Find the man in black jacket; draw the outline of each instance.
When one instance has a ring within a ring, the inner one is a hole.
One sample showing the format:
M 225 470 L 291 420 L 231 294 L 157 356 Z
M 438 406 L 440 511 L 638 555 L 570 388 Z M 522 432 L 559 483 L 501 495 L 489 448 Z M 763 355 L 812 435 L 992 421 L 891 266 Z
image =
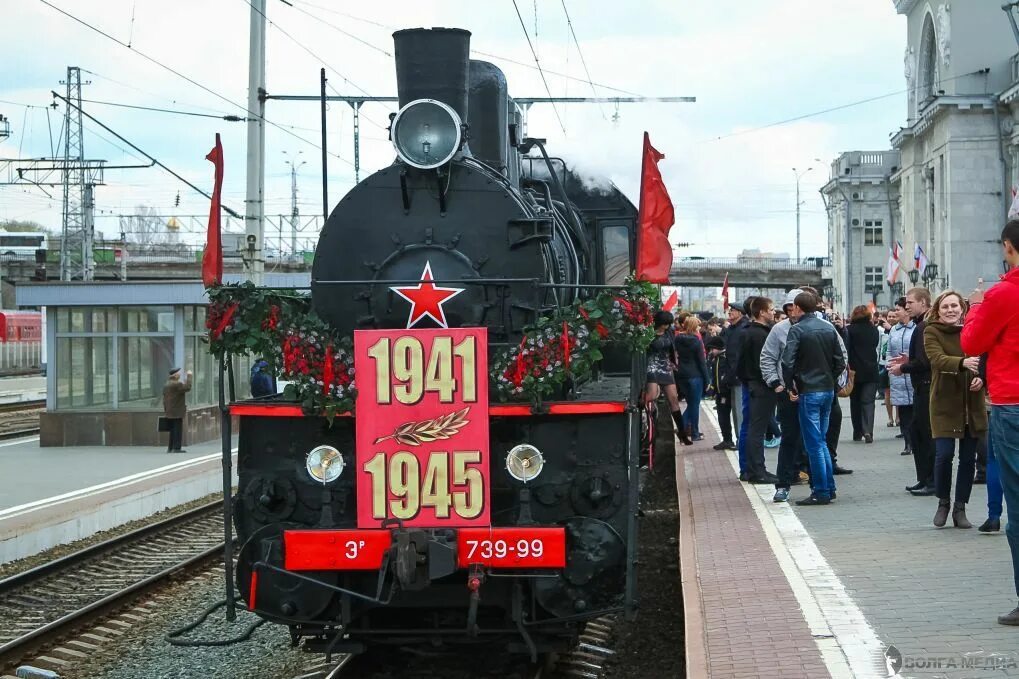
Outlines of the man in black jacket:
M 790 329 L 782 356 L 783 380 L 792 397 L 797 400 L 802 436 L 810 464 L 812 493 L 808 498 L 797 501 L 798 505 L 828 505 L 835 497 L 833 465 L 825 439 L 831 407 L 838 379 L 847 365 L 835 328 L 830 324 L 814 315 L 818 304 L 818 298 L 809 292 L 798 294 L 794 302 L 804 314 Z
M 750 304 L 751 322 L 744 333 L 737 376 L 750 392 L 750 409 L 746 440 L 747 480 L 754 484 L 775 484 L 778 479 L 765 468 L 764 439 L 776 406 L 776 393 L 765 384 L 760 365 L 761 353 L 771 328 L 770 322 L 773 318 L 772 300 L 765 297 L 754 297 Z
M 729 370 L 724 341 L 721 337 L 715 336 L 707 339 L 705 345 L 708 355 L 707 360 L 711 387 L 714 392 L 715 404 L 719 425 L 722 435 L 722 441 L 713 446 L 713 450 L 737 450 L 733 439 L 732 406 L 732 390 L 724 385 L 725 378 Z
M 749 422 L 750 395 L 748 388 L 739 380 L 738 369 L 745 331 L 750 324 L 748 307 L 753 298 L 748 298 L 744 303 L 730 306 L 729 311 L 730 326 L 726 330 L 724 335 L 729 371 L 724 382 L 732 394 L 732 408 L 736 420 L 738 456 L 741 480 L 746 480 L 748 471 L 746 456 L 746 439 Z
M 931 373 L 931 366 L 924 347 L 924 317 L 931 307 L 931 294 L 926 288 L 916 287 L 906 293 L 906 310 L 916 324 L 910 340 L 908 355 L 888 358 L 888 370 L 894 375 L 909 374 L 914 390 L 914 408 L 911 437 L 917 482 L 914 486 L 907 486 L 906 490 L 917 496 L 934 496 L 933 472 L 935 455 L 929 416 Z

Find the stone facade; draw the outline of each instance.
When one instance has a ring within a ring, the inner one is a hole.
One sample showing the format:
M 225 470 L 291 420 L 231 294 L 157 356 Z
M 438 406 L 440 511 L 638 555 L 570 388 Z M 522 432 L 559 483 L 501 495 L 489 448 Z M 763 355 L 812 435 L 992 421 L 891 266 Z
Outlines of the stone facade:
M 898 190 L 890 178 L 900 170 L 899 152 L 895 151 L 854 151 L 841 154 L 832 164 L 830 179 L 821 189 L 828 213 L 829 229 L 829 249 L 834 309 L 847 314 L 854 306 L 874 301 L 880 306 L 887 306 L 894 300 L 886 282 L 886 268 L 890 245 L 901 238 L 898 211 Z
M 970 291 L 981 277 L 992 281 L 1001 270 L 999 236 L 1010 200 L 1009 189 L 1015 165 L 1007 159 L 1005 131 L 1011 132 L 1011 112 L 998 99 L 1015 82 L 1014 61 L 1016 42 L 1000 2 L 985 0 L 964 3 L 896 0 L 896 10 L 907 17 L 907 44 L 903 61 L 908 90 L 906 125 L 892 136 L 892 146 L 901 153 L 901 167 L 890 179 L 898 192 L 905 271 L 912 269 L 912 255 L 916 244 L 923 248 L 930 262 L 937 264 L 937 278 L 926 282 L 935 292 L 949 288 Z
M 968 291 L 982 278 L 992 282 L 1001 271 L 999 236 L 1011 201 L 1010 187 L 1019 181 L 1019 67 L 1016 57 L 1017 45 L 1008 18 L 997 1 L 893 0 L 897 12 L 907 17 L 907 31 L 902 70 L 907 84 L 905 125 L 892 135 L 891 144 L 897 156 L 896 169 L 883 179 L 885 186 L 860 193 L 866 201 L 884 198 L 892 203 L 886 210 L 892 229 L 881 252 L 868 252 L 852 228 L 846 230 L 847 209 L 853 210 L 839 189 L 847 182 L 836 176 L 835 167 L 851 154 L 845 154 L 833 164 L 832 179 L 823 191 L 829 204 L 829 239 L 832 250 L 836 295 L 842 295 L 844 309 L 871 298 L 866 293 L 866 269 L 886 266 L 889 243 L 898 240 L 903 246 L 901 281 L 907 289 L 916 245 L 922 247 L 937 274 L 919 282 L 937 292 L 949 288 Z M 885 303 L 891 296 L 885 283 Z

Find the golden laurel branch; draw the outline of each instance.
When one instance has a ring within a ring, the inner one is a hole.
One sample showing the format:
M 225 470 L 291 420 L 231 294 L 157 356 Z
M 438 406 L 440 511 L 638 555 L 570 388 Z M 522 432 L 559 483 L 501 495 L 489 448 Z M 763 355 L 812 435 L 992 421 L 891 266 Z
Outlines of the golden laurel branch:
M 424 443 L 448 439 L 455 435 L 465 426 L 470 423 L 467 417 L 471 406 L 421 422 L 409 422 L 399 425 L 391 435 L 380 437 L 375 440 L 375 444 L 388 440 L 393 439 L 402 444 L 412 446 L 418 446 Z

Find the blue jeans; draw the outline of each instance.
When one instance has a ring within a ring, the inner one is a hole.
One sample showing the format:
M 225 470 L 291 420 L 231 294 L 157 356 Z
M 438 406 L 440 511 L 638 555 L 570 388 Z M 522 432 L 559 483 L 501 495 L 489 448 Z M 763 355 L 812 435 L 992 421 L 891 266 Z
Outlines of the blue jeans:
M 742 474 L 747 473 L 748 469 L 747 456 L 747 444 L 750 421 L 750 411 L 751 393 L 748 385 L 742 384 L 740 390 L 742 401 L 740 408 L 742 417 L 737 445 L 740 473 Z M 732 405 L 735 409 L 736 404 Z
M 987 456 L 986 465 L 986 483 L 988 514 L 988 519 L 1000 519 L 1003 512 L 1003 491 L 998 463 L 995 457 L 993 441 L 993 437 L 988 433 L 987 437 L 986 452 Z
M 680 379 L 679 386 L 686 400 L 687 406 L 682 418 L 684 426 L 690 428 L 692 437 L 698 437 L 701 433 L 699 427 L 699 418 L 700 408 L 704 387 L 704 381 L 700 378 Z
M 826 438 L 834 393 L 830 391 L 800 394 L 798 412 L 801 433 L 809 462 L 812 494 L 821 499 L 830 499 L 832 493 L 836 490 L 833 472 L 833 464 L 826 442 Z
M 990 434 L 999 468 L 1002 487 L 1008 515 L 1006 534 L 1011 552 L 1016 590 L 1019 596 L 1019 405 L 991 406 Z

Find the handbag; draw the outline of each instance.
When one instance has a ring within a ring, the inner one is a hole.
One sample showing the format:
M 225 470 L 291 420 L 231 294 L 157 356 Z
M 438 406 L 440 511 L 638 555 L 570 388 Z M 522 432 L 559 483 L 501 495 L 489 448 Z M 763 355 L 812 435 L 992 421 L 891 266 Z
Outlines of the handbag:
M 166 417 L 161 416 L 158 418 L 157 429 L 158 432 L 170 432 L 172 428 L 170 419 Z
M 856 371 L 852 370 L 846 369 L 841 377 L 845 379 L 845 385 L 837 392 L 837 396 L 842 398 L 850 396 L 853 391 Z M 839 383 L 841 383 L 843 379 L 839 378 Z

